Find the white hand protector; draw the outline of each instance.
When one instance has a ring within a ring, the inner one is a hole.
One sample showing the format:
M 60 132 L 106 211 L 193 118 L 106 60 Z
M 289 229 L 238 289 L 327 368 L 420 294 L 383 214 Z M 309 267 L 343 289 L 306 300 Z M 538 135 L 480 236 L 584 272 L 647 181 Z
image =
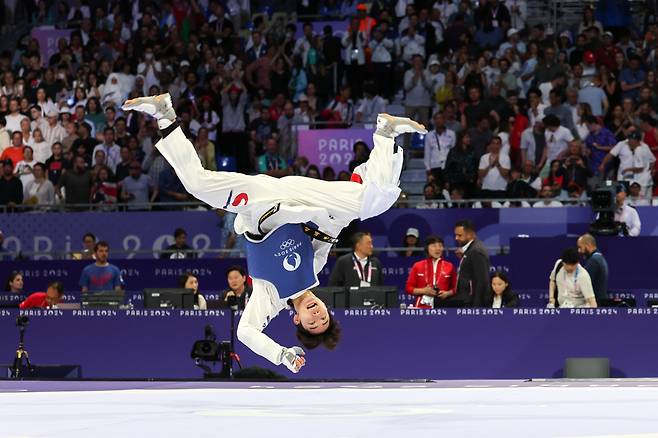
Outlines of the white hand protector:
M 305 363 L 305 359 L 304 357 L 305 353 L 302 348 L 294 346 L 296 347 L 286 348 L 288 349 L 283 349 L 281 353 L 281 358 L 282 362 L 290 371 L 294 373 L 298 373 L 301 368 Z

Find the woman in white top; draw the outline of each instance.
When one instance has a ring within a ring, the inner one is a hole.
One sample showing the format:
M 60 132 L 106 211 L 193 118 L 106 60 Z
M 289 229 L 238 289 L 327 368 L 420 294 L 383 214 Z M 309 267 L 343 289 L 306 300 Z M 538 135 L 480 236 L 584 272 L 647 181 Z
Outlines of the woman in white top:
M 27 204 L 52 205 L 55 201 L 55 193 L 53 184 L 46 176 L 46 166 L 41 163 L 36 163 L 33 168 L 33 180 L 28 183 L 24 188 L 24 203 Z
M 51 145 L 46 142 L 44 138 L 41 130 L 37 128 L 33 132 L 31 141 L 29 145 L 33 148 L 33 152 L 34 160 L 41 163 L 45 163 L 52 154 Z
M 24 159 L 17 163 L 14 169 L 14 174 L 20 178 L 23 187 L 27 187 L 28 183 L 34 180 L 33 171 L 34 166 L 37 162 L 33 157 L 33 149 L 29 146 L 25 146 L 23 151 L 24 155 Z
M 194 291 L 194 310 L 207 310 L 207 303 L 204 297 L 199 293 L 199 287 L 198 278 L 190 272 L 187 272 L 181 276 L 179 282 L 179 287 L 186 289 L 190 289 Z

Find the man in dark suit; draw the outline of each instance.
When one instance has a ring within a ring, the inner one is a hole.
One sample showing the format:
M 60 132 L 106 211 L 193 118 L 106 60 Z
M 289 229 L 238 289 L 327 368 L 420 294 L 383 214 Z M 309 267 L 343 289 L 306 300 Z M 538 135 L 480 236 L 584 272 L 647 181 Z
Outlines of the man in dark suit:
M 372 256 L 373 250 L 373 242 L 370 233 L 364 232 L 356 232 L 352 238 L 353 248 L 353 252 L 342 256 L 338 259 L 331 273 L 328 286 L 360 287 L 381 286 L 385 283 L 380 261 L 375 257 Z
M 463 253 L 458 271 L 458 277 L 456 291 L 456 296 L 452 299 L 463 302 L 464 307 L 491 307 L 493 302 L 493 297 L 490 290 L 489 270 L 490 262 L 486 248 L 482 242 L 477 239 L 473 223 L 468 220 L 458 221 L 455 227 L 455 239 L 461 249 L 457 251 Z

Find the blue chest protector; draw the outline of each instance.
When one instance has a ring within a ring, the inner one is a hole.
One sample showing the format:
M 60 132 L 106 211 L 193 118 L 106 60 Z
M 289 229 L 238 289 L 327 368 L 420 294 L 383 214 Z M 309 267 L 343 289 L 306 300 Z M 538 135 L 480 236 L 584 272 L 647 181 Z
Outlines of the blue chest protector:
M 311 237 L 304 233 L 301 224 L 286 224 L 272 231 L 261 240 L 255 241 L 247 238 L 246 249 L 249 274 L 254 278 L 268 281 L 275 286 L 281 298 L 287 298 L 296 293 L 314 286 L 318 281 L 314 269 L 314 251 Z

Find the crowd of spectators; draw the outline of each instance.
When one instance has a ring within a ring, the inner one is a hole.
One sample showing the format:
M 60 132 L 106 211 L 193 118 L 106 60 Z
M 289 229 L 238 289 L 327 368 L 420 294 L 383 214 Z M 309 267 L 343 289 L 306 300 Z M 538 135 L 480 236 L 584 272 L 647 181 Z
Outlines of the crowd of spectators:
M 609 27 L 604 15 L 607 2 L 599 2 L 600 11 L 585 3 L 580 24 L 555 30 L 542 24 L 528 25 L 528 0 L 434 1 L 380 0 L 366 4 L 350 0 L 309 2 L 227 1 L 221 0 L 109 1 L 81 0 L 67 8 L 65 1 L 26 2 L 26 15 L 33 26 L 59 24 L 71 30 L 70 37 L 58 39 L 56 53 L 44 60 L 37 38 L 21 37 L 15 51 L 0 52 L 0 204 L 13 208 L 21 204 L 94 204 L 98 210 L 122 202 L 131 210 L 149 209 L 153 200 L 172 204 L 193 200 L 155 147 L 159 134 L 153 120 L 138 113 L 123 113 L 120 106 L 127 97 L 170 92 L 182 125 L 206 168 L 283 176 L 292 174 L 332 180 L 348 180 L 349 173 L 320 168 L 297 154 L 297 128 L 348 128 L 355 123 L 370 123 L 392 104 L 400 104 L 405 114 L 433 129 L 424 139 L 424 157 L 428 175 L 425 206 L 434 207 L 433 199 L 557 197 L 575 202 L 608 177 L 639 185 L 640 197 L 646 201 L 654 193 L 654 165 L 658 147 L 656 52 L 658 26 L 648 23 L 645 29 Z M 345 30 L 296 19 L 296 15 L 344 21 Z M 367 160 L 368 151 L 355 148 L 354 162 Z M 560 200 L 534 205 L 559 205 Z

